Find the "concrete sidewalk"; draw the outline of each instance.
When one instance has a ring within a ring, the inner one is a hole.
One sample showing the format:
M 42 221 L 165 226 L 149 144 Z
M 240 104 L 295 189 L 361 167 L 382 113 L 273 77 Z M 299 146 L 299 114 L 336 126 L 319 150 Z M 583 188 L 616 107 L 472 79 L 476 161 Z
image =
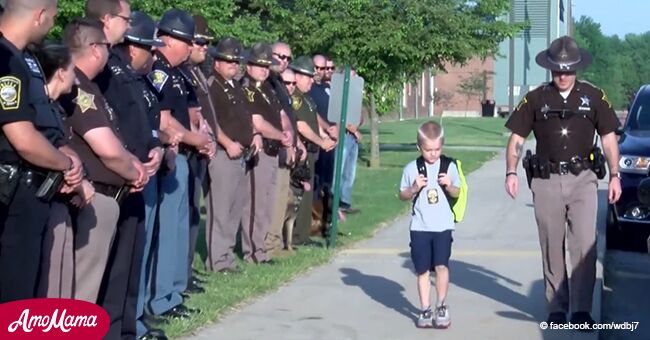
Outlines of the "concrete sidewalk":
M 191 339 L 430 339 L 434 337 L 452 339 L 597 339 L 598 334 L 554 330 L 540 331 L 539 323 L 546 318 L 541 258 L 530 193 L 522 175 L 520 196 L 514 201 L 505 195 L 503 184 L 505 167 L 504 154 L 500 155 L 469 176 L 470 200 L 466 220 L 457 226 L 450 265 L 452 284 L 450 288 L 448 302 L 453 324 L 448 330 L 418 329 L 414 326 L 419 307 L 416 284 L 409 257 L 408 217 L 403 217 L 371 239 L 341 253 L 329 264 L 321 267 L 222 319 L 218 324 L 206 326 Z M 599 321 L 602 278 L 602 267 L 599 260 L 597 282 L 594 298 L 594 318 Z

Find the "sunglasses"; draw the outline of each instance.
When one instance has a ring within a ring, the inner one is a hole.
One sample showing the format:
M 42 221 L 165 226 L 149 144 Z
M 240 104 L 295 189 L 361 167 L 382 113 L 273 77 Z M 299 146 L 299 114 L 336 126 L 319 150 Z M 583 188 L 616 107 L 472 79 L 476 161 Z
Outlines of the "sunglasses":
M 290 86 L 288 85 L 296 86 L 297 82 L 296 81 L 290 82 L 292 81 L 283 81 L 285 85 Z
M 124 20 L 128 23 L 132 23 L 132 19 L 129 17 L 117 14 L 113 16 L 118 17 Z
M 285 60 L 289 62 L 293 61 L 292 60 L 292 57 L 289 55 L 285 55 L 277 53 L 272 53 L 280 59 L 284 61 Z
M 335 70 L 335 67 L 325 67 L 315 66 L 315 69 L 319 71 L 325 71 L 329 70 L 331 71 Z
M 195 39 L 194 42 L 197 46 L 202 46 L 200 47 L 207 46 L 209 42 L 205 39 L 199 38 L 200 39 Z
M 109 49 L 111 44 L 108 42 L 94 42 L 89 44 L 92 46 L 94 45 L 97 46 L 106 46 L 107 49 Z

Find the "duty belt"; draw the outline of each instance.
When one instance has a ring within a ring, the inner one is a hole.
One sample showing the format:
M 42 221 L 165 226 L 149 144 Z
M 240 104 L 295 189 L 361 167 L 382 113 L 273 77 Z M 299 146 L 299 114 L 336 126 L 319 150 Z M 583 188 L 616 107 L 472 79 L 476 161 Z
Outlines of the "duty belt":
M 549 167 L 550 165 L 550 172 L 555 174 L 564 175 L 571 173 L 571 167 L 573 163 L 574 168 L 576 165 L 581 167 L 581 171 L 590 170 L 592 166 L 592 162 L 586 159 L 578 157 L 573 157 L 570 161 L 550 162 Z
M 92 182 L 95 191 L 99 193 L 112 198 L 116 200 L 119 206 L 128 193 L 128 186 L 124 185 L 122 186 L 106 184 L 98 182 Z

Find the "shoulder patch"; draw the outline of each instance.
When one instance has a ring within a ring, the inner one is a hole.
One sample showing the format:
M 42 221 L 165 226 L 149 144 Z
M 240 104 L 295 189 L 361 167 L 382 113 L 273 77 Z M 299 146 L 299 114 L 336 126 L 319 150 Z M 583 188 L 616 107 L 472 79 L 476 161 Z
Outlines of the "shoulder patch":
M 22 85 L 21 80 L 13 76 L 5 76 L 0 79 L 0 104 L 3 110 L 14 110 L 18 109 L 20 105 L 21 85 Z
M 31 72 L 40 76 L 42 76 L 42 74 L 39 66 L 35 59 L 30 56 L 26 55 L 24 58 Z
M 516 110 L 520 110 L 520 108 L 524 105 L 528 103 L 527 96 L 524 96 L 524 97 L 517 106 L 516 109 Z
M 94 100 L 95 96 L 95 95 L 89 93 L 84 91 L 80 88 L 78 88 L 78 92 L 77 96 L 73 101 L 80 109 L 82 113 L 84 113 L 90 109 L 95 109 L 96 111 L 97 107 Z
M 298 96 L 293 96 L 291 97 L 292 101 L 292 108 L 295 110 L 299 110 L 302 106 L 303 103 L 301 98 Z
M 254 97 L 255 93 L 253 91 L 246 87 L 244 87 L 244 90 L 250 103 L 254 103 Z
M 161 92 L 165 84 L 169 78 L 169 75 L 165 72 L 161 70 L 154 70 L 147 75 L 147 77 L 151 83 L 154 88 L 159 92 Z

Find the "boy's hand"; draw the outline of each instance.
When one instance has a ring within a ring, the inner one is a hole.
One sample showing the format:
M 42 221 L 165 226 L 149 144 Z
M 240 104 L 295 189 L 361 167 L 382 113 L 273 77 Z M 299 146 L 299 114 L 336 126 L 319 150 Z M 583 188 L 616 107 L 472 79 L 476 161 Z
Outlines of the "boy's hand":
M 447 187 L 451 185 L 451 180 L 447 173 L 443 173 L 438 175 L 438 183 L 442 188 Z
M 421 189 L 427 185 L 428 181 L 428 179 L 423 175 L 419 174 L 417 178 L 415 180 L 413 184 L 413 186 L 415 193 L 418 193 Z

